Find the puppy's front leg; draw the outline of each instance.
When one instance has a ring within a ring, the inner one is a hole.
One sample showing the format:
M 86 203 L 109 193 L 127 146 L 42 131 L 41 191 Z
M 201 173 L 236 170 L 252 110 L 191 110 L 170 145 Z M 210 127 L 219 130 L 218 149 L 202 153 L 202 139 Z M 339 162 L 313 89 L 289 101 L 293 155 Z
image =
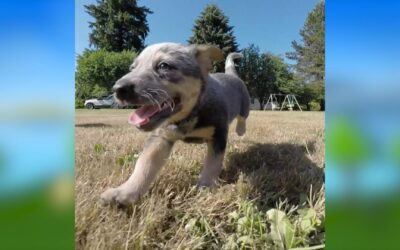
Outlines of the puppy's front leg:
M 173 144 L 174 143 L 161 137 L 151 135 L 147 140 L 143 151 L 136 163 L 133 173 L 128 180 L 117 188 L 110 188 L 101 195 L 102 204 L 106 204 L 117 203 L 123 205 L 127 205 L 136 201 L 139 197 L 147 191 L 150 185 L 168 157 L 171 151 Z
M 220 134 L 217 133 L 213 140 L 209 141 L 207 145 L 207 154 L 205 158 L 204 165 L 198 182 L 198 186 L 203 187 L 213 186 L 217 181 L 223 167 L 223 163 L 225 148 L 226 148 L 227 136 L 226 132 L 220 132 Z

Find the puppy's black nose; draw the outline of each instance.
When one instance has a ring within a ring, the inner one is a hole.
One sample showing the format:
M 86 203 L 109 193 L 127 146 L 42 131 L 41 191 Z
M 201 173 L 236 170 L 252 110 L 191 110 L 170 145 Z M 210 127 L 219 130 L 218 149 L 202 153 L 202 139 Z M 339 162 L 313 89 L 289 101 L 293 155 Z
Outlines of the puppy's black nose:
M 124 88 L 128 86 L 129 86 L 134 84 L 126 78 L 122 78 L 118 80 L 117 81 L 113 87 L 112 86 L 112 91 L 115 92 L 117 92 L 117 90 Z
M 121 100 L 129 101 L 133 101 L 134 100 L 136 96 L 135 89 L 135 85 L 134 85 L 131 83 L 123 82 L 123 80 L 120 80 L 113 86 L 112 91 L 116 93 L 116 97 Z

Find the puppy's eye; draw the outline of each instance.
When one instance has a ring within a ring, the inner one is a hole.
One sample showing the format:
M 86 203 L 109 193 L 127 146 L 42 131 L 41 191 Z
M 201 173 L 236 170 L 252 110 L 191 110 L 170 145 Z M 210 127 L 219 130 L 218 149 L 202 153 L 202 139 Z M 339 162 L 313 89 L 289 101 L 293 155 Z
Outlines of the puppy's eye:
M 158 69 L 163 70 L 170 70 L 174 68 L 168 64 L 164 62 L 163 62 L 158 65 Z

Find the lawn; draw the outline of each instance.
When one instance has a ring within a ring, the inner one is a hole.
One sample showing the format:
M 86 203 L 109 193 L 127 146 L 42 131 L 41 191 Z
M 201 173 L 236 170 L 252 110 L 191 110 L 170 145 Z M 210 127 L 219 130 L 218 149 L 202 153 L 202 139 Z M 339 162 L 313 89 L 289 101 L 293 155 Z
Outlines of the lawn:
M 108 187 L 114 187 L 122 183 L 129 177 L 135 162 L 143 147 L 147 134 L 139 131 L 127 123 L 130 110 L 77 110 L 75 130 L 76 160 L 75 175 L 76 180 L 75 235 L 77 249 L 285 249 L 314 246 L 311 250 L 322 248 L 325 242 L 324 151 L 324 112 L 304 112 L 252 111 L 247 121 L 247 133 L 243 138 L 235 135 L 233 126 L 230 130 L 223 171 L 218 186 L 212 189 L 199 190 L 195 186 L 206 151 L 206 145 L 177 142 L 171 156 L 148 193 L 135 206 L 125 209 L 120 209 L 113 207 L 102 207 L 99 202 L 100 195 Z

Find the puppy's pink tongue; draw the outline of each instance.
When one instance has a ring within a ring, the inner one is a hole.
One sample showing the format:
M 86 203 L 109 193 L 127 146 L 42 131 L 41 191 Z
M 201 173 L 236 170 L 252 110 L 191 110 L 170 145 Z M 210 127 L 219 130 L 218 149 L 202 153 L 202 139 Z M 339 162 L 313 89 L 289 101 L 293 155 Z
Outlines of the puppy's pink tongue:
M 134 111 L 129 117 L 128 123 L 135 125 L 143 125 L 147 123 L 150 119 L 151 115 L 152 116 L 159 111 L 159 109 L 157 105 L 145 105 Z

